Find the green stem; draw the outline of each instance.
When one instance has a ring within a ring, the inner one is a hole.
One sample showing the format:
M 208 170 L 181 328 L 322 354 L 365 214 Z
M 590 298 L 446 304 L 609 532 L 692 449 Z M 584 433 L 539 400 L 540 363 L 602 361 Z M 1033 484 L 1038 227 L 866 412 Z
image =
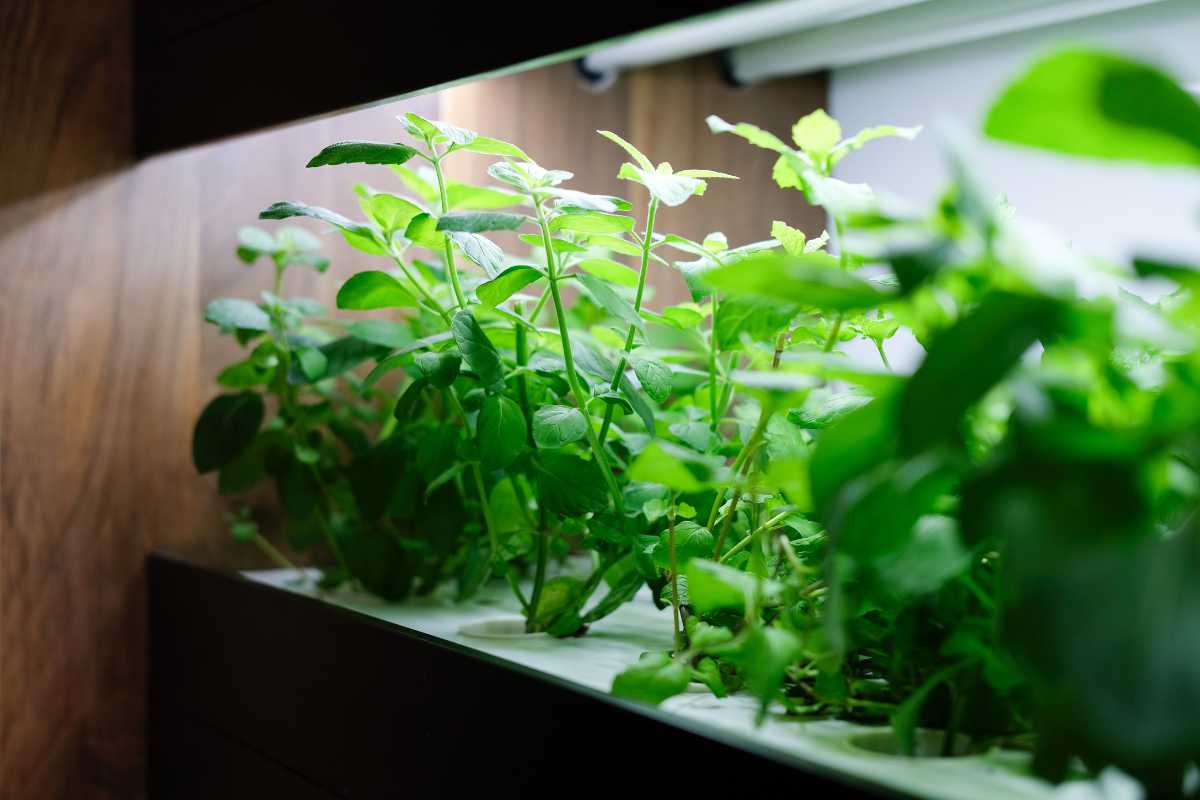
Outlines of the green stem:
M 533 437 L 533 425 L 527 375 L 523 370 L 517 380 L 518 397 L 526 423 L 527 443 L 532 448 L 536 447 Z M 528 352 L 527 333 L 524 325 L 514 324 L 515 346 L 518 369 L 528 364 Z M 516 303 L 513 308 L 517 316 L 521 316 L 521 303 Z
M 444 308 L 425 285 L 423 281 L 419 281 L 404 263 L 402 259 L 394 250 L 389 247 L 389 254 L 407 278 L 417 289 L 425 299 L 445 322 L 448 328 L 451 324 L 451 317 Z
M 460 284 L 453 254 L 453 245 L 448 235 L 444 238 L 444 253 L 447 274 L 459 309 L 466 309 L 467 303 Z M 438 155 L 433 143 L 429 142 L 430 149 L 434 156 L 432 160 L 439 191 L 441 214 L 445 214 L 449 211 L 448 196 L 445 181 L 440 162 L 442 158 Z
M 489 541 L 492 557 L 497 557 L 498 551 L 498 542 L 496 536 L 496 530 L 489 503 L 481 467 L 478 462 L 472 462 L 470 466 Z M 445 393 L 454 411 L 462 418 L 464 425 L 469 427 L 467 415 L 453 387 L 449 387 Z
M 586 434 L 598 468 L 610 492 L 618 516 L 624 516 L 623 503 L 620 489 L 610 468 L 595 430 L 592 419 L 587 407 L 587 397 L 583 391 L 576 371 L 565 312 L 558 286 L 557 261 L 552 245 L 552 237 L 540 199 L 534 196 L 534 203 L 546 253 L 549 286 L 559 329 L 568 384 L 577 404 L 587 423 Z
M 548 542 L 549 536 L 547 531 L 542 529 L 537 532 L 538 539 L 537 546 L 535 577 L 526 620 L 526 632 L 533 632 L 534 623 L 537 617 L 545 580 L 548 557 Z
M 744 444 L 735 459 L 732 469 L 735 477 L 745 472 L 749 463 L 750 457 L 762 441 L 771 413 L 764 407 L 760 412 L 758 421 L 750 436 Z M 723 503 L 725 492 L 721 491 L 715 501 L 706 527 L 711 531 L 717 520 L 720 507 Z M 720 555 L 718 541 L 718 548 L 714 554 L 714 559 Z
M 254 543 L 275 563 L 283 568 L 298 571 L 301 569 L 288 559 L 271 543 L 266 538 L 260 534 L 256 533 L 253 539 Z
M 658 202 L 657 197 L 652 197 L 648 209 L 645 236 L 643 241 L 639 275 L 634 304 L 635 312 L 640 313 L 643 301 L 652 244 L 652 237 Z M 636 327 L 632 323 L 628 329 L 623 351 L 620 355 L 609 387 L 614 392 L 618 390 L 626 367 L 627 355 L 631 353 L 635 342 Z M 602 445 L 606 440 L 607 433 L 611 425 L 615 411 L 615 404 L 607 404 L 603 421 L 598 437 Z
M 892 368 L 883 346 L 883 342 L 880 340 L 874 340 L 878 352 L 882 362 L 886 369 L 891 373 Z
M 708 366 L 709 372 L 710 431 L 716 432 L 723 414 L 723 409 L 719 407 L 720 400 L 718 388 L 717 375 L 718 344 L 716 326 L 718 307 L 717 295 L 714 290 L 710 296 L 710 341 Z
M 839 311 L 822 350 L 825 354 L 831 352 L 836 343 L 839 332 L 844 319 L 844 313 Z
M 675 497 L 672 495 L 668 513 L 669 568 L 671 573 L 672 587 L 672 600 L 674 643 L 675 651 L 679 652 L 682 648 L 682 640 L 679 595 L 679 579 L 675 530 L 676 515 L 675 510 Z

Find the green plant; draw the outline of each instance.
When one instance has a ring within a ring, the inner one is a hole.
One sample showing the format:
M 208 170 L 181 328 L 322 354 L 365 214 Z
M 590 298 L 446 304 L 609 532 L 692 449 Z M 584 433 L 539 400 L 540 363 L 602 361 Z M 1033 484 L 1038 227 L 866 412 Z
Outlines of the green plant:
M 902 209 L 832 175 L 836 163 L 878 137 L 914 138 L 919 130 L 880 125 L 845 139 L 837 122 L 820 110 L 797 121 L 789 143 L 752 125 L 708 118 L 710 129 L 777 153 L 773 179 L 827 211 L 833 240 L 774 221 L 765 240 L 734 247 L 717 231 L 697 242 L 665 232 L 666 211 L 702 194 L 725 173 L 658 166 L 616 134 L 600 132 L 630 157 L 617 174 L 650 194 L 641 230 L 626 200 L 565 188 L 571 173 L 540 167 L 514 145 L 409 113 L 400 118 L 412 145 L 349 141 L 325 148 L 308 165 L 387 164 L 413 197 L 356 186 L 364 220 L 290 201 L 270 206 L 262 218 L 310 217 L 334 226 L 351 246 L 384 259 L 384 268 L 352 275 L 338 291 L 338 309 L 388 313 L 349 322 L 330 319 L 312 301 L 281 299 L 283 271 L 296 264 L 325 269 L 309 233 L 244 230 L 240 256 L 274 264 L 275 287 L 259 301 L 215 300 L 206 315 L 252 351 L 218 378 L 237 393 L 215 398 L 198 421 L 193 454 L 200 471 L 219 469 L 221 491 L 238 492 L 273 478 L 293 547 L 326 546 L 337 565 L 325 571 L 326 586 L 351 579 L 390 599 L 450 583 L 466 598 L 493 574 L 510 582 L 531 631 L 577 636 L 648 585 L 657 604 L 670 607 L 676 647 L 647 655 L 613 681 L 616 694 L 658 703 L 700 681 L 718 695 L 744 690 L 758 697 L 761 711 L 887 722 L 910 753 L 918 725 L 942 728 L 980 749 L 991 744 L 1033 748 L 1037 773 L 1062 779 L 1078 756 L 1088 769 L 1115 763 L 1161 794 L 1179 794 L 1200 735 L 1188 701 L 1200 695 L 1198 619 L 1200 374 L 1194 268 L 1147 257 L 1128 269 L 1098 264 L 1038 237 L 972 173 L 970 151 L 952 141 L 947 154 L 955 180 L 930 212 Z M 994 137 L 1086 155 L 1192 165 L 1200 161 L 1196 102 L 1156 70 L 1106 55 L 1071 51 L 1038 64 L 999 99 L 985 126 Z M 678 268 L 692 293 L 690 301 L 651 311 L 645 304 L 651 268 Z M 460 151 L 492 156 L 493 187 L 448 181 L 442 164 Z M 885 343 L 904 328 L 926 351 L 912 374 L 893 371 Z M 1179 288 L 1153 304 L 1123 290 L 1119 280 L 1165 276 Z M 510 257 L 486 234 L 511 230 L 531 251 Z M 840 343 L 869 341 L 879 364 L 848 358 Z M 232 519 L 234 534 L 270 548 L 245 514 Z M 1082 269 L 1102 288 L 1088 300 L 1075 290 Z M 582 573 L 565 558 L 574 551 L 591 559 Z

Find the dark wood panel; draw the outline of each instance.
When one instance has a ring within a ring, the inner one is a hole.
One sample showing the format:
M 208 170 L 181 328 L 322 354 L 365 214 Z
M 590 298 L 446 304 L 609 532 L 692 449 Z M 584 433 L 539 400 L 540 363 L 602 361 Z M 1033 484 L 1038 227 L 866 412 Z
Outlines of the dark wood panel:
M 460 7 L 452 14 L 441 4 L 370 2 L 334 6 L 323 0 L 246 0 L 240 3 L 222 2 L 222 13 L 185 12 L 183 21 L 161 12 L 159 0 L 138 0 L 137 79 L 137 151 L 146 154 L 392 98 L 590 45 L 609 39 L 737 4 L 722 0 L 646 3 L 609 1 L 601 14 L 585 7 L 570 9 L 582 15 L 579 24 L 566 23 L 567 8 L 551 14 L 525 13 L 521 6 L 480 3 Z

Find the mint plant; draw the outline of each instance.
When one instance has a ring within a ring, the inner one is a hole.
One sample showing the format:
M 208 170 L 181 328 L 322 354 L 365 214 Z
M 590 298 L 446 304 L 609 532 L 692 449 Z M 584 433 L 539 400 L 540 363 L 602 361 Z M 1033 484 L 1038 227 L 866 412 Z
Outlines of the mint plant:
M 669 232 L 671 211 L 734 176 L 658 163 L 612 131 L 598 134 L 629 157 L 616 174 L 650 196 L 644 220 L 633 218 L 629 201 L 569 186 L 570 172 L 542 167 L 515 145 L 410 113 L 399 118 L 409 143 L 341 142 L 321 150 L 307 166 L 371 163 L 405 195 L 358 184 L 359 219 L 291 200 L 264 209 L 262 219 L 311 218 L 335 229 L 349 246 L 380 258 L 379 268 L 351 275 L 337 293 L 338 316 L 283 291 L 288 268 L 327 269 L 314 235 L 296 227 L 242 231 L 238 256 L 273 267 L 272 289 L 255 300 L 213 300 L 205 316 L 248 351 L 217 377 L 226 390 L 201 413 L 194 439 L 194 463 L 230 495 L 274 483 L 293 550 L 323 549 L 323 586 L 348 582 L 392 600 L 450 585 L 464 599 L 493 577 L 509 582 L 531 632 L 578 636 L 648 586 L 655 603 L 670 611 L 674 648 L 645 656 L 614 679 L 614 693 L 657 704 L 699 682 L 718 695 L 751 692 L 762 714 L 820 715 L 891 724 L 899 751 L 913 753 L 918 726 L 944 730 L 944 754 L 999 745 L 1033 750 L 1034 770 L 1051 779 L 1113 763 L 1141 779 L 1155 795 L 1181 795 L 1200 735 L 1187 701 L 1198 695 L 1196 656 L 1200 395 L 1195 267 L 1151 253 L 1124 271 L 1051 244 L 972 172 L 969 148 L 953 136 L 945 147 L 954 179 L 933 209 L 909 209 L 834 176 L 836 164 L 879 137 L 913 139 L 920 129 L 883 125 L 845 136 L 837 121 L 819 110 L 798 120 L 787 140 L 748 123 L 708 118 L 709 129 L 776 153 L 773 180 L 827 212 L 828 233 L 765 220 L 762 240 L 735 244 L 716 231 L 696 242 Z M 1157 70 L 1105 54 L 1071 51 L 1041 62 L 1004 92 L 985 123 L 990 136 L 1075 154 L 1194 166 L 1200 162 L 1200 105 Z M 689 286 L 689 301 L 651 310 L 652 270 L 677 268 Z M 488 187 L 447 180 L 443 163 L 461 153 L 491 158 Z M 926 351 L 911 375 L 892 369 L 885 343 L 903 327 Z M 246 511 L 231 516 L 231 532 L 286 564 Z M 1142 275 L 1177 287 L 1153 303 L 1126 290 Z M 528 252 L 507 254 L 489 235 L 513 230 Z M 840 346 L 855 339 L 870 344 L 879 361 L 851 358 Z M 1083 270 L 1101 290 L 1083 299 L 1074 284 Z

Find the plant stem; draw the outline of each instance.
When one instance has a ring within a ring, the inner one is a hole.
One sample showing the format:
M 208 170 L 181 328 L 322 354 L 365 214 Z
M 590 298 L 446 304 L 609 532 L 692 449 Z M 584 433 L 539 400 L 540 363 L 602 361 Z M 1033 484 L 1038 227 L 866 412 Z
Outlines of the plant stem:
M 272 543 L 259 533 L 255 533 L 253 540 L 256 545 L 275 563 L 283 568 L 300 572 L 300 568 L 284 556 Z
M 883 346 L 883 342 L 880 340 L 874 340 L 878 352 L 882 362 L 886 369 L 890 372 L 892 368 Z
M 528 385 L 528 375 L 523 371 L 518 377 L 517 383 L 518 397 L 526 423 L 527 443 L 532 449 L 535 445 L 533 437 L 532 418 Z M 525 367 L 528 362 L 528 352 L 527 333 L 524 326 L 514 322 L 515 348 L 518 368 Z M 521 303 L 514 303 L 514 312 L 521 317 Z
M 445 322 L 448 328 L 451 324 L 451 317 L 445 309 L 432 294 L 429 289 L 425 286 L 423 281 L 419 281 L 415 275 L 411 273 L 409 269 L 404 263 L 401 257 L 389 246 L 389 253 L 395 262 L 408 279 L 417 289 L 436 312 Z
M 682 648 L 682 643 L 679 594 L 679 580 L 675 531 L 676 513 L 675 498 L 673 493 L 668 511 L 668 526 L 669 564 L 672 582 L 672 596 L 674 643 L 676 653 Z
M 566 317 L 558 286 L 557 259 L 552 246 L 552 238 L 540 199 L 534 196 L 534 202 L 546 252 L 549 287 L 559 329 L 567 381 L 578 407 L 587 423 L 586 433 L 593 456 L 612 497 L 614 508 L 620 517 L 624 513 L 622 496 L 596 433 L 591 416 L 587 408 L 587 397 L 582 390 L 575 366 Z
M 634 311 L 640 314 L 643 300 L 652 243 L 652 236 L 658 203 L 658 198 L 652 196 L 648 209 L 645 236 L 643 241 L 639 275 L 634 304 Z M 632 351 L 635 341 L 636 327 L 631 323 L 628 329 L 623 351 L 620 355 L 609 387 L 614 392 L 618 390 L 626 367 L 627 355 Z M 607 404 L 598 439 L 603 445 L 615 412 L 615 405 Z
M 548 543 L 549 535 L 543 528 L 536 533 L 538 537 L 535 576 L 526 621 L 526 632 L 533 632 L 534 624 L 537 616 L 545 580 L 548 556 Z
M 466 309 L 467 305 L 465 297 L 461 288 L 453 254 L 453 243 L 447 234 L 444 239 L 444 253 L 447 274 L 459 309 Z M 440 162 L 441 158 L 431 141 L 427 140 L 433 157 L 432 161 L 439 190 L 441 214 L 446 214 L 449 210 L 447 189 Z
M 844 312 L 838 312 L 832 327 L 822 350 L 825 354 L 831 352 L 836 343 L 839 332 L 844 319 Z
M 718 390 L 717 373 L 718 345 L 716 326 L 718 307 L 717 291 L 713 291 L 710 297 L 710 341 L 708 367 L 709 371 L 710 430 L 716 433 L 723 413 L 723 408 L 719 408 L 720 399 Z
M 735 459 L 732 469 L 735 476 L 746 471 L 746 466 L 749 462 L 749 458 L 758 447 L 764 435 L 771 413 L 764 408 L 760 412 L 759 419 L 750 436 L 744 444 Z M 710 513 L 710 517 L 706 526 L 710 531 L 717 520 L 724 495 L 723 490 L 718 496 Z M 713 557 L 720 556 L 719 548 Z
M 493 559 L 498 556 L 498 545 L 495 526 L 492 516 L 481 468 L 478 462 L 471 462 L 471 471 L 482 513 Z M 470 433 L 467 415 L 452 385 L 447 389 L 446 394 L 453 409 L 462 419 L 464 426 L 468 428 L 468 436 Z

